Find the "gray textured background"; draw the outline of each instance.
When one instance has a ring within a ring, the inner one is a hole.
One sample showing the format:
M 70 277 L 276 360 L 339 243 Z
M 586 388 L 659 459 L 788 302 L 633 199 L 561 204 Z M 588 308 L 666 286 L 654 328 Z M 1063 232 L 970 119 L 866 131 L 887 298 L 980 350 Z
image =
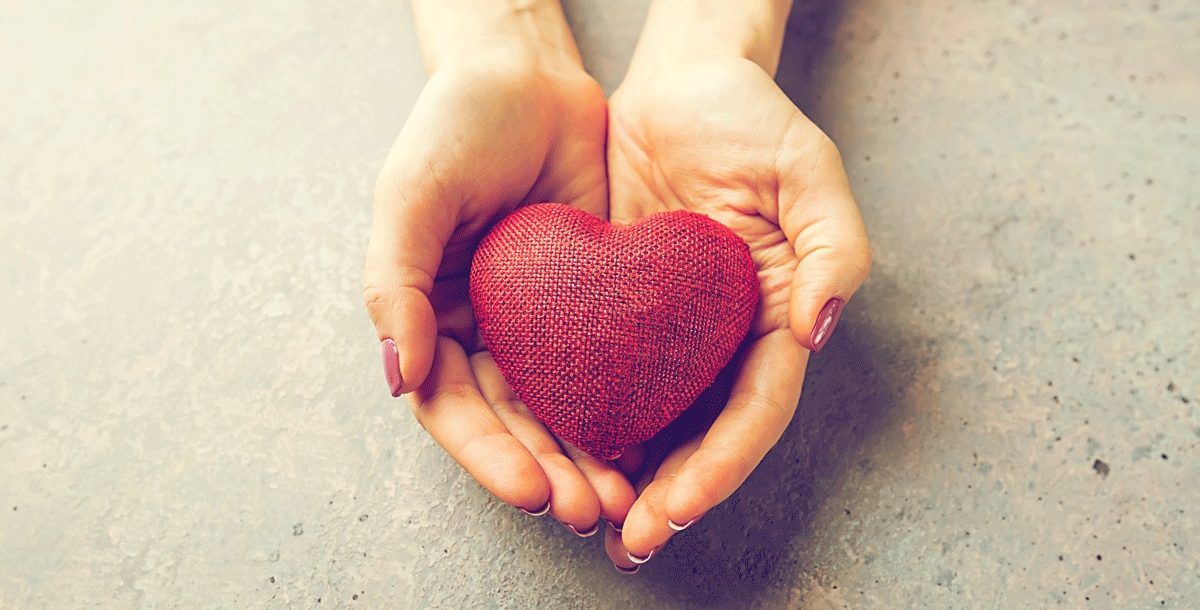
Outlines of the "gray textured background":
M 856 0 L 835 5 L 800 2 L 779 80 L 841 147 L 875 245 L 878 264 L 827 350 L 814 360 L 798 416 L 784 439 L 740 492 L 671 544 L 632 579 L 613 571 L 597 538 L 582 541 L 546 518 L 531 518 L 494 501 L 457 468 L 386 392 L 372 330 L 358 300 L 372 180 L 424 80 L 404 3 L 183 2 L 0 2 L 0 303 L 0 608 L 145 607 L 857 608 L 1194 607 L 1200 592 L 1200 175 L 1200 6 L 1196 2 Z M 590 68 L 610 91 L 619 80 L 646 8 L 641 1 L 572 0 L 567 7 Z

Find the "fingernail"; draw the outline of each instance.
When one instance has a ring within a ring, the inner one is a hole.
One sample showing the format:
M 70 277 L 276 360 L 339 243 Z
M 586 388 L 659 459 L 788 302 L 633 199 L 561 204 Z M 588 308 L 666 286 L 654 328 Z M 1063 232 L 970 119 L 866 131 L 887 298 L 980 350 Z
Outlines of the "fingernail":
M 825 304 L 818 315 L 810 340 L 813 352 L 819 351 L 828 341 L 839 319 L 843 308 L 844 302 L 840 297 L 834 297 Z
M 550 501 L 548 498 L 544 505 L 538 509 L 532 511 L 519 507 L 517 508 L 527 514 L 533 516 L 540 516 L 545 514 L 549 511 L 550 507 Z
M 622 526 L 606 520 L 606 522 L 615 532 L 620 533 L 622 532 Z
M 629 575 L 636 574 L 640 568 L 640 565 L 636 565 L 628 568 L 622 567 L 614 564 L 614 567 L 620 572 L 624 574 Z
M 658 551 L 661 547 L 661 546 L 653 549 L 644 557 L 637 556 L 630 552 L 627 552 L 628 559 L 636 564 L 643 564 L 650 560 L 654 553 Z
M 686 529 L 698 521 L 700 517 L 696 517 L 685 523 L 681 525 L 677 523 L 672 520 L 668 519 L 668 526 L 672 529 L 676 531 L 682 531 Z
M 392 396 L 397 397 L 400 395 L 403 382 L 398 362 L 398 354 L 395 342 L 391 338 L 381 340 L 382 355 L 386 378 L 388 382 Z
M 590 537 L 594 535 L 598 532 L 599 526 L 598 521 L 589 529 L 585 531 L 581 532 L 574 527 L 573 525 L 569 524 L 564 524 L 567 528 L 571 530 L 574 534 L 582 538 L 586 538 Z

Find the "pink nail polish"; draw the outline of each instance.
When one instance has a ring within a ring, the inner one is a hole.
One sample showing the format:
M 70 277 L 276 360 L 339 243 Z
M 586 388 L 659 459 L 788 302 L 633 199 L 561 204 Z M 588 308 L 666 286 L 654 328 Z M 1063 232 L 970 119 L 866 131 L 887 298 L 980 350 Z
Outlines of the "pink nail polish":
M 550 501 L 548 498 L 544 505 L 538 509 L 532 511 L 519 507 L 517 508 L 527 514 L 533 516 L 540 516 L 545 514 L 549 511 L 550 507 Z
M 662 546 L 656 547 L 650 551 L 647 555 L 643 557 L 635 555 L 631 552 L 627 552 L 627 556 L 629 560 L 636 564 L 643 564 L 650 560 L 653 556 Z
M 392 396 L 397 397 L 400 395 L 403 382 L 398 362 L 398 354 L 395 342 L 391 338 L 381 340 L 382 355 L 386 378 L 388 382 Z
M 672 520 L 668 519 L 668 526 L 675 531 L 682 531 L 686 529 L 698 521 L 700 517 L 699 516 L 694 518 L 683 524 L 678 524 Z
M 840 297 L 834 297 L 825 304 L 818 315 L 810 339 L 813 352 L 817 352 L 825 346 L 838 322 L 843 308 L 844 302 Z
M 587 538 L 596 534 L 599 528 L 599 524 L 597 521 L 592 527 L 585 531 L 580 531 L 570 524 L 563 524 L 576 535 L 582 538 Z

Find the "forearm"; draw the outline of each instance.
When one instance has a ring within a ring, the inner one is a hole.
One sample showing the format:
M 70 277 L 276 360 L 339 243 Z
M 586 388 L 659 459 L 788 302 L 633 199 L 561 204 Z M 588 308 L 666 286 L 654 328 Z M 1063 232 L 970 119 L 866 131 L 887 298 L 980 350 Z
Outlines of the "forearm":
M 522 64 L 580 65 L 581 60 L 559 0 L 412 0 L 413 13 L 422 53 L 428 70 L 432 72 L 444 65 L 461 63 L 468 64 L 481 58 L 507 60 Z
M 655 71 L 683 61 L 731 57 L 741 57 L 755 62 L 772 75 L 776 72 L 788 15 L 792 4 L 791 0 L 653 0 L 648 16 L 630 67 L 630 73 Z

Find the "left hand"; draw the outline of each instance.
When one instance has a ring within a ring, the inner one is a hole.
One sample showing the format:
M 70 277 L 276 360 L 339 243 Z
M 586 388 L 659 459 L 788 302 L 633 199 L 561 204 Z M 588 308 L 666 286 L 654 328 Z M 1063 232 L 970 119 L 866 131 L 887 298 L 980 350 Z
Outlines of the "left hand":
M 621 532 L 608 531 L 605 548 L 616 566 L 628 569 L 665 544 L 675 532 L 733 494 L 781 436 L 796 410 L 809 353 L 825 345 L 844 304 L 864 281 L 871 264 L 870 246 L 838 152 L 829 138 L 794 106 L 762 66 L 748 58 L 703 58 L 666 69 L 632 72 L 610 100 L 608 152 L 610 214 L 614 222 L 627 222 L 664 210 L 686 209 L 701 213 L 727 226 L 748 243 L 761 283 L 761 305 L 734 369 L 729 401 L 706 433 L 665 450 L 661 464 L 646 464 L 638 498 L 626 516 Z

